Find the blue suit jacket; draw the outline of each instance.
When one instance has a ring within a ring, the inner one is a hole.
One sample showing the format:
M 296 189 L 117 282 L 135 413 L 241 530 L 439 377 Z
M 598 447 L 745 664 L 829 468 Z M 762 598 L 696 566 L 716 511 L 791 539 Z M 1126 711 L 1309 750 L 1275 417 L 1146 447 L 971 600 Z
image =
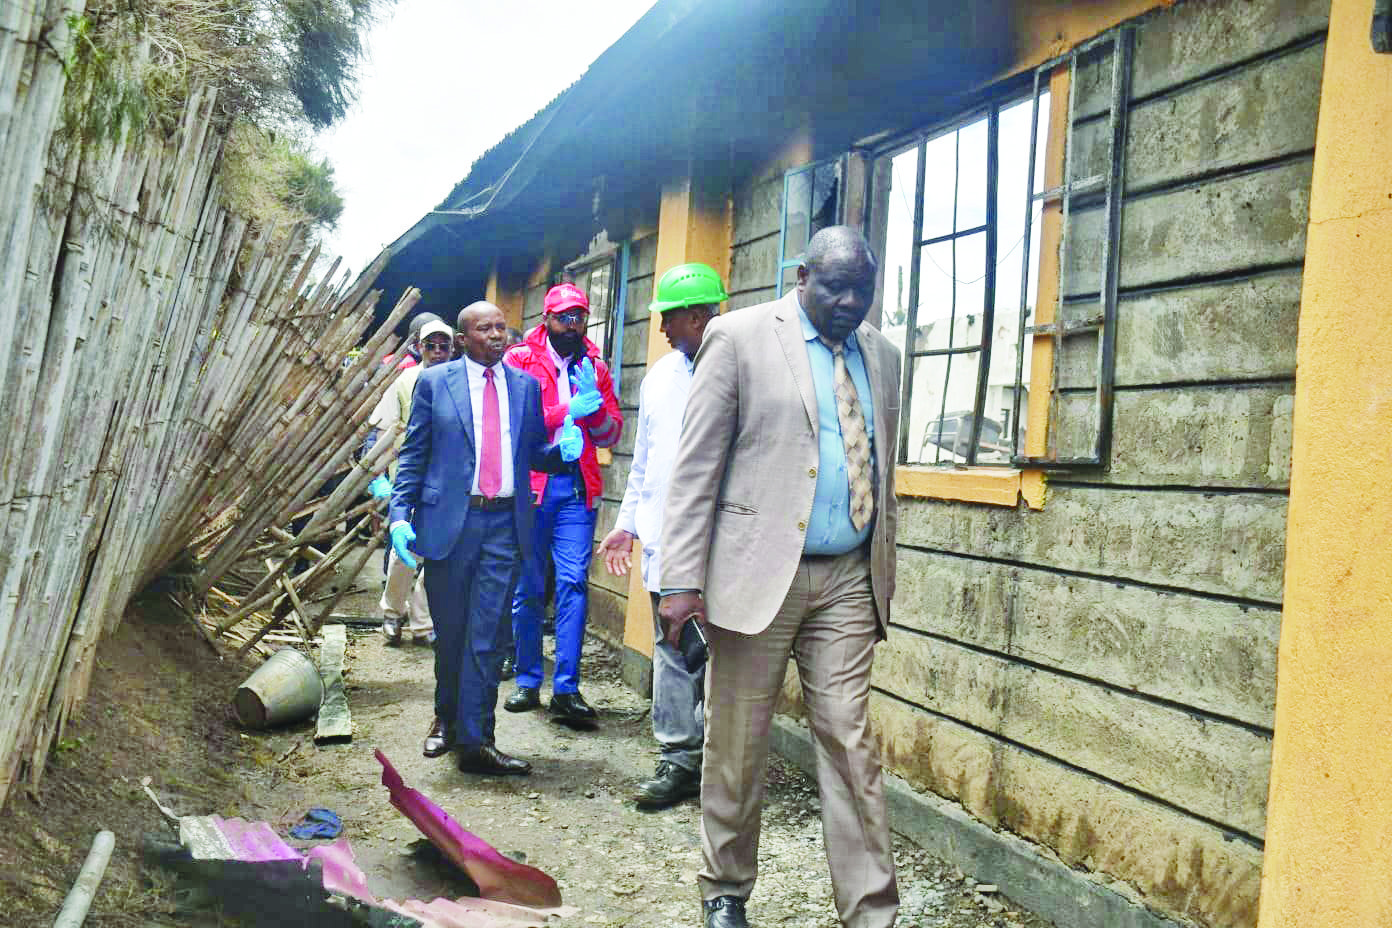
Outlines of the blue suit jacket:
M 419 374 L 403 446 L 399 454 L 389 512 L 390 522 L 410 521 L 417 536 L 412 548 L 427 560 L 444 560 L 460 538 L 470 513 L 469 503 L 476 464 L 472 410 L 467 373 L 463 359 L 432 366 Z M 548 447 L 538 383 L 532 376 L 503 364 L 507 385 L 515 487 L 515 521 L 518 543 L 524 557 L 531 558 L 534 507 L 529 490 L 530 470 L 554 471 L 564 466 L 554 448 Z

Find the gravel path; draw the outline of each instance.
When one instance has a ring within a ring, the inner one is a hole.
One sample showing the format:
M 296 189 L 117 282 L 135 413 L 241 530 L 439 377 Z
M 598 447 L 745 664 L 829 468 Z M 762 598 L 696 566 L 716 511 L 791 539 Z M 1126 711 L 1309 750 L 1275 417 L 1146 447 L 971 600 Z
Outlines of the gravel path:
M 483 779 L 458 773 L 449 758 L 425 759 L 419 750 L 432 716 L 433 666 L 430 649 L 408 644 L 389 649 L 375 630 L 352 630 L 346 678 L 356 734 L 352 744 L 314 747 L 310 724 L 287 731 L 246 736 L 261 764 L 249 775 L 257 806 L 240 814 L 270 819 L 282 833 L 311 805 L 336 809 L 375 894 L 395 898 L 462 894 L 465 889 L 408 822 L 388 805 L 372 749 L 382 749 L 410 784 L 432 798 L 462 824 L 504 852 L 545 870 L 558 880 L 566 903 L 580 910 L 563 924 L 659 928 L 701 924 L 694 876 L 700 864 L 697 803 L 652 813 L 638 811 L 628 796 L 657 763 L 645 699 L 622 684 L 615 656 L 597 641 L 586 642 L 582 693 L 602 713 L 599 731 L 577 732 L 549 721 L 543 711 L 516 715 L 498 709 L 498 747 L 534 763 L 531 777 Z M 836 927 L 814 783 L 777 758 L 772 762 L 760 854 L 760 877 L 748 910 L 753 926 Z M 1024 926 L 1042 928 L 1046 923 L 1017 909 L 897 836 L 895 847 L 903 903 L 899 926 Z M 349 610 L 369 614 L 373 597 L 363 595 L 344 604 Z M 500 699 L 512 691 L 505 682 Z

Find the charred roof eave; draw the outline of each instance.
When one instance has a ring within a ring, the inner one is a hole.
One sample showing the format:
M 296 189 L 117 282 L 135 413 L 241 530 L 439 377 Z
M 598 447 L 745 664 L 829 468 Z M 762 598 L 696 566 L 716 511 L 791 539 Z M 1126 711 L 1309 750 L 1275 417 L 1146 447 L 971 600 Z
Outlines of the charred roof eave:
M 391 297 L 406 286 L 420 286 L 433 307 L 434 294 L 481 293 L 493 260 L 523 250 L 540 253 L 543 227 L 555 238 L 584 242 L 597 230 L 592 212 L 595 177 L 621 178 L 607 196 L 657 183 L 686 160 L 718 162 L 737 149 L 745 159 L 775 153 L 800 125 L 813 125 L 817 156 L 843 151 L 867 135 L 934 119 L 949 102 L 1003 70 L 1012 55 L 1004 22 L 1009 2 L 923 4 L 905 0 L 884 3 L 873 18 L 834 0 L 809 0 L 796 8 L 725 0 L 663 0 L 611 46 L 571 88 L 479 159 L 438 210 L 426 215 L 389 247 L 393 256 L 378 282 Z

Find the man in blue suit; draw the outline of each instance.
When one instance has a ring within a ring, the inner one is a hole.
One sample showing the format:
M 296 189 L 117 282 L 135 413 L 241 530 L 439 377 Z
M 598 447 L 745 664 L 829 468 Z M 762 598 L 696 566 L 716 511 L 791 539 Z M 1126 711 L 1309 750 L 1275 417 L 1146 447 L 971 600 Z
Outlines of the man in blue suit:
M 534 508 L 528 491 L 530 470 L 557 471 L 579 456 L 584 441 L 577 426 L 567 420 L 556 445 L 548 446 L 537 380 L 500 362 L 508 341 L 504 314 L 491 303 L 477 302 L 460 311 L 456 339 L 464 357 L 424 370 L 418 381 L 390 501 L 391 543 L 403 561 L 414 567 L 411 549 L 426 559 L 425 591 L 436 626 L 436 715 L 423 749 L 427 757 L 439 756 L 454 748 L 460 771 L 490 775 L 527 775 L 531 764 L 497 750 L 494 741 L 494 716 L 501 656 L 499 641 L 523 558 L 532 550 Z

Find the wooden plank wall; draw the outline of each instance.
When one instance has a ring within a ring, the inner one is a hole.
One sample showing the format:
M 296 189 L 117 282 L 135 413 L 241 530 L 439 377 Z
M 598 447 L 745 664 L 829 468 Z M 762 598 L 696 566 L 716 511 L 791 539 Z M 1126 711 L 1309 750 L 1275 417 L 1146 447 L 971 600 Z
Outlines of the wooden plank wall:
M 1178 4 L 1139 22 L 1127 146 L 1113 447 L 1108 469 L 1055 475 L 1042 512 L 905 498 L 900 513 L 899 587 L 889 637 L 877 653 L 873 697 L 877 735 L 887 766 L 916 786 L 955 800 L 983 822 L 1040 843 L 1050 853 L 1179 921 L 1223 927 L 1255 925 L 1261 867 L 1279 626 L 1296 334 L 1306 218 L 1328 3 L 1315 0 L 1226 1 Z M 1099 209 L 1076 212 L 1068 237 L 1065 317 L 1094 313 L 1101 254 Z M 1079 70 L 1074 176 L 1087 176 L 1100 168 L 1109 61 Z M 1062 358 L 1066 397 L 1055 429 L 1065 454 L 1091 440 L 1086 386 L 1094 381 L 1095 345 L 1079 339 Z

